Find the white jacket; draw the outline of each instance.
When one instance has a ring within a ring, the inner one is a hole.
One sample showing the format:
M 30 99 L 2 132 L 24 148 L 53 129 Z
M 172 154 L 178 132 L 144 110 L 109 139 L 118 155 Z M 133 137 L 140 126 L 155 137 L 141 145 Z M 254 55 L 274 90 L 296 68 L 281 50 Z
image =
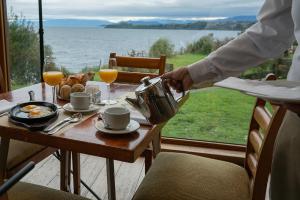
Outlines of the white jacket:
M 215 82 L 226 78 L 230 76 L 238 76 L 247 69 L 258 65 L 271 58 L 275 58 L 281 56 L 284 51 L 288 49 L 296 38 L 300 45 L 300 0 L 266 0 L 258 15 L 258 22 L 252 26 L 235 39 L 211 54 L 205 59 L 193 64 L 189 66 L 189 72 L 194 82 L 194 83 Z M 293 59 L 293 63 L 288 76 L 288 80 L 300 80 L 300 48 L 298 47 Z

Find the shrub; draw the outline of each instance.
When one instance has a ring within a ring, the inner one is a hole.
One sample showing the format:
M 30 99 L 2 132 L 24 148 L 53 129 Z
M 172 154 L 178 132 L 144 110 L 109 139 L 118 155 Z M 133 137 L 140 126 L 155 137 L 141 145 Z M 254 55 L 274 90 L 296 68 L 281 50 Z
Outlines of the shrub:
M 209 34 L 209 35 L 201 37 L 200 39 L 192 43 L 187 45 L 185 52 L 188 53 L 195 53 L 208 54 L 215 50 L 216 46 L 214 39 L 213 34 Z
M 152 57 L 160 57 L 160 55 L 167 55 L 165 56 L 170 57 L 174 55 L 174 44 L 172 44 L 169 40 L 164 38 L 160 38 L 152 45 L 149 52 L 149 56 Z
M 39 44 L 39 40 L 38 33 L 34 29 L 34 27 L 32 23 L 25 20 L 23 16 L 19 17 L 11 11 L 9 18 L 9 55 L 11 72 L 10 76 L 13 84 L 23 84 L 36 83 L 40 81 L 40 63 Z M 52 55 L 52 50 L 49 45 L 45 45 L 45 56 L 51 59 L 51 65 L 55 66 Z

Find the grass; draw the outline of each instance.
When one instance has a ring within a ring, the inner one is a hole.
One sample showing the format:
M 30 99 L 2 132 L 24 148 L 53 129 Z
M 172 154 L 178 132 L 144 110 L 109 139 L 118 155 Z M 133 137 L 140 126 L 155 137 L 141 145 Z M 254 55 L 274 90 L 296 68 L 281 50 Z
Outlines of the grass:
M 247 132 L 254 103 L 254 98 L 247 96 L 235 91 L 218 88 L 208 88 L 206 89 L 198 90 L 191 93 L 189 99 L 180 110 L 175 117 L 172 118 L 165 127 L 162 132 L 163 136 L 203 140 L 231 143 L 243 144 L 246 142 Z M 168 63 L 174 64 L 174 69 L 191 64 L 204 58 L 207 55 L 197 54 L 186 54 L 182 55 L 178 55 L 167 60 Z
M 254 103 L 254 98 L 235 91 L 219 88 L 209 88 L 196 91 L 197 92 L 191 92 L 189 100 L 185 103 L 175 117 L 172 118 L 165 127 L 162 132 L 163 136 L 173 137 L 204 140 L 229 143 L 244 144 L 246 141 L 247 132 Z
M 174 69 L 176 69 L 180 67 L 188 65 L 198 61 L 204 58 L 207 55 L 199 54 L 183 54 L 181 55 L 177 55 L 173 57 L 167 59 L 167 63 L 173 64 L 174 65 Z

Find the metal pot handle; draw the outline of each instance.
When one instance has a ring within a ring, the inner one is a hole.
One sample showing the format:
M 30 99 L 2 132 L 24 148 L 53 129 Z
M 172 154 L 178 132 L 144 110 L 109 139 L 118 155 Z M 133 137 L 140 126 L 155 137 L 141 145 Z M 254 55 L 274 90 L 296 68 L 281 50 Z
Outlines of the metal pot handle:
M 170 88 L 168 84 L 168 80 L 169 80 L 171 79 L 163 78 L 162 79 L 162 83 L 165 88 L 169 94 L 173 96 L 173 97 L 175 100 L 174 96 L 170 90 Z M 185 92 L 184 90 L 183 83 L 182 81 L 178 81 L 180 84 L 180 89 L 182 93 L 182 96 L 180 98 L 176 99 L 177 102 L 185 96 Z

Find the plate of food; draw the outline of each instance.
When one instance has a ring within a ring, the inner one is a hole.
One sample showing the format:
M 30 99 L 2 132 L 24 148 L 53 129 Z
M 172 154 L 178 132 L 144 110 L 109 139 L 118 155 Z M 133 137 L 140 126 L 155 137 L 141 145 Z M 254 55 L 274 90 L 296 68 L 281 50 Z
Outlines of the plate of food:
M 35 123 L 42 123 L 50 120 L 58 115 L 58 109 L 56 105 L 51 103 L 40 101 L 32 101 L 30 102 L 22 103 L 15 106 L 9 111 L 9 116 L 12 120 L 24 123 L 32 124 Z

